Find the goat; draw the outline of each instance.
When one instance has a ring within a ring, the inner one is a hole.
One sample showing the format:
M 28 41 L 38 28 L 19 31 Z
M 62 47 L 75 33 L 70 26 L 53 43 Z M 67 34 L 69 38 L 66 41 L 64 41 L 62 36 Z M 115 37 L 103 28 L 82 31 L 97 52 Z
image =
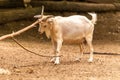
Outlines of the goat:
M 60 56 L 59 58 L 61 48 L 62 46 L 63 41 L 68 40 L 79 40 L 80 42 L 79 44 L 81 56 L 78 56 L 77 60 L 80 60 L 82 58 L 83 52 L 83 48 L 81 40 L 85 39 L 89 47 L 90 53 L 90 57 L 88 61 L 91 62 L 93 61 L 93 50 L 94 52 L 92 42 L 93 37 L 94 25 L 96 23 L 97 19 L 97 14 L 93 13 L 87 13 L 92 16 L 92 20 L 90 20 L 86 17 L 81 15 L 75 15 L 67 17 L 57 16 L 53 16 L 49 15 L 47 16 L 43 16 L 42 19 L 39 24 L 40 25 L 38 31 L 42 34 L 44 32 L 45 32 L 47 37 L 50 38 L 51 38 L 52 44 L 53 42 L 55 57 L 50 61 L 52 61 L 56 64 L 59 64 L 60 62 Z M 40 18 L 40 16 L 35 16 L 36 18 Z

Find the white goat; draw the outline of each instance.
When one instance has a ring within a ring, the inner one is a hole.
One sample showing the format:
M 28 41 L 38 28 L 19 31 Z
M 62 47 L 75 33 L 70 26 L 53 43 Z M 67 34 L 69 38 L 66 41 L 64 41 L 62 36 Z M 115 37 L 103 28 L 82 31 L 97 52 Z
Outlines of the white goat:
M 38 31 L 41 33 L 45 32 L 47 37 L 50 38 L 51 38 L 54 48 L 54 50 L 55 56 L 59 56 L 63 41 L 66 40 L 78 40 L 81 42 L 79 43 L 81 56 L 78 56 L 77 60 L 78 60 L 82 57 L 83 53 L 83 49 L 81 40 L 85 39 L 89 47 L 90 53 L 90 57 L 88 61 L 91 62 L 93 61 L 93 53 L 94 49 L 93 51 L 92 41 L 93 37 L 94 25 L 96 23 L 97 19 L 97 15 L 94 13 L 87 13 L 90 14 L 92 16 L 92 20 L 89 20 L 87 17 L 79 15 L 75 15 L 67 17 L 55 16 L 56 17 L 50 16 L 44 16 L 42 21 L 40 22 L 40 26 Z M 56 57 L 51 60 L 52 62 L 53 60 L 55 64 L 59 64 L 60 63 L 59 58 L 60 60 L 60 57 Z M 36 15 L 35 17 L 37 17 Z

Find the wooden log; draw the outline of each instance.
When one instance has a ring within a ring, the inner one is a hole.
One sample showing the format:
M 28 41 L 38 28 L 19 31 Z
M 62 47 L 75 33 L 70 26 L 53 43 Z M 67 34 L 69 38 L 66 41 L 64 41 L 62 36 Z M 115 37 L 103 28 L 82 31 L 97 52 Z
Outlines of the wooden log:
M 113 11 L 120 10 L 120 6 L 119 7 L 118 5 L 120 5 L 120 4 L 120 3 L 117 3 L 117 4 L 117 9 L 115 4 L 102 4 L 88 3 L 73 2 L 61 1 L 32 1 L 31 4 L 33 7 L 37 7 L 43 5 L 45 6 L 45 11 L 57 11 L 62 12 L 66 11 L 73 12 L 78 12 L 85 11 L 83 12 L 94 11 L 98 12 L 105 11 Z
M 32 8 L 22 9 L 8 10 L 7 12 L 5 11 L 0 12 L 0 24 L 1 24 L 12 21 L 17 20 L 25 19 L 32 18 L 33 18 L 34 15 L 42 13 L 41 12 L 41 7 L 39 8 Z
M 31 0 L 0 0 L 0 8 L 10 8 L 23 7 L 29 7 L 29 2 L 30 4 Z
M 119 3 L 120 1 L 120 0 L 85 0 L 86 2 L 97 3 Z
M 0 8 L 9 8 L 20 7 L 24 7 L 24 4 L 23 0 L 0 0 Z

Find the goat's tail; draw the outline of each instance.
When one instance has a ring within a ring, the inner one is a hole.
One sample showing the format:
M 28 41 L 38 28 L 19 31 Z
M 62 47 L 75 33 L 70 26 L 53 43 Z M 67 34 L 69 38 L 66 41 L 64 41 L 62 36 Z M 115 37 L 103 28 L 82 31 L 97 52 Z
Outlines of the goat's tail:
M 92 16 L 92 18 L 91 22 L 94 24 L 96 24 L 97 18 L 97 14 L 95 13 L 87 13 Z

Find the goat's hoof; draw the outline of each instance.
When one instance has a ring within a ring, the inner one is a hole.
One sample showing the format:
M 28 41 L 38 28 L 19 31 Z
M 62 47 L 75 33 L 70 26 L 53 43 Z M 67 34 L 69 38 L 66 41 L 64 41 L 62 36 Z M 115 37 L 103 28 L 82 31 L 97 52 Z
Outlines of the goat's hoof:
M 93 59 L 88 59 L 88 62 L 91 63 L 93 62 Z
M 54 64 L 60 64 L 60 57 L 56 57 L 54 61 Z
M 59 64 L 60 64 L 59 58 L 58 60 L 57 58 L 54 62 L 54 64 L 58 65 Z
M 54 64 L 56 65 L 60 64 L 60 62 L 56 62 L 55 60 Z

